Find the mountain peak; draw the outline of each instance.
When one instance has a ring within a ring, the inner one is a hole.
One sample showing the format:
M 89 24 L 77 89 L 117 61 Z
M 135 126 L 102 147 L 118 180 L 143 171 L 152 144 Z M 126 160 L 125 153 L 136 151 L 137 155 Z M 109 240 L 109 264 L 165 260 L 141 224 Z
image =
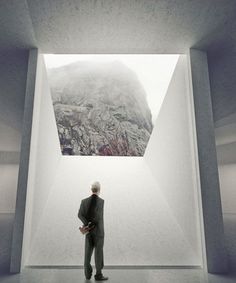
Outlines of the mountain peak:
M 49 79 L 60 141 L 63 154 L 90 155 L 103 155 L 142 156 L 144 152 L 152 130 L 151 113 L 146 100 L 146 94 L 135 73 L 120 61 L 116 60 L 111 62 L 102 62 L 80 61 L 55 69 L 51 69 Z

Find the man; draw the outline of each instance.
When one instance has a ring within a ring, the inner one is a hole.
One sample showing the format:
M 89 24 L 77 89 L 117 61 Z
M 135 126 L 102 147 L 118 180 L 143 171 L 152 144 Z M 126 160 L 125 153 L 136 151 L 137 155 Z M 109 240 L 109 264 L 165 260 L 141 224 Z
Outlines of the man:
M 96 281 L 108 280 L 108 277 L 104 277 L 102 273 L 103 265 L 104 267 L 103 258 L 104 232 L 103 212 L 104 204 L 104 200 L 99 197 L 100 190 L 100 186 L 99 182 L 96 182 L 91 185 L 92 195 L 87 198 L 82 200 L 78 214 L 79 218 L 85 226 L 89 225 L 89 227 L 93 227 L 90 232 L 86 234 L 85 239 L 85 247 L 84 270 L 86 279 L 90 279 L 92 275 L 92 267 L 90 263 L 92 254 L 95 248 L 95 261 L 96 273 L 94 277 Z

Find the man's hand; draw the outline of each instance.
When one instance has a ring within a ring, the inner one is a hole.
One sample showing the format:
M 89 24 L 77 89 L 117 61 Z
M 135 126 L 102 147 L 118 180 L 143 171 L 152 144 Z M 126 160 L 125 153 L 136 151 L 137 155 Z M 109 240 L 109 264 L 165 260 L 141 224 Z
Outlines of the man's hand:
M 96 225 L 91 222 L 89 222 L 88 225 L 85 226 L 85 225 L 81 227 L 79 227 L 80 232 L 85 235 L 86 234 L 90 232 L 95 226 Z

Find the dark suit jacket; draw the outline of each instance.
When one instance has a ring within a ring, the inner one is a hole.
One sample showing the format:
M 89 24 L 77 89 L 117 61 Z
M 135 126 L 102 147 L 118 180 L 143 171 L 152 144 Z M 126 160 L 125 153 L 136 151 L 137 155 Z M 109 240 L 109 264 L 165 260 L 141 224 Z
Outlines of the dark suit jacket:
M 104 204 L 104 200 L 97 196 L 96 197 L 96 201 L 95 205 L 92 209 L 92 214 L 93 222 L 95 223 L 95 227 L 92 231 L 93 234 L 100 237 L 104 237 L 104 223 L 103 216 Z M 87 198 L 82 200 L 78 214 L 79 219 L 83 222 L 84 225 L 87 225 L 89 221 L 91 221 L 90 216 L 91 218 L 91 203 L 92 199 L 94 196 L 92 194 L 91 196 Z

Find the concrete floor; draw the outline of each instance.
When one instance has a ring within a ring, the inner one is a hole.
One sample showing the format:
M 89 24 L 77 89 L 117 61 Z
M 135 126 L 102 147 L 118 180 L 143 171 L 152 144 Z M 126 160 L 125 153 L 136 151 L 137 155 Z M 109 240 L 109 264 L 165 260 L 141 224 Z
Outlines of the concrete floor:
M 173 283 L 171 282 L 178 283 L 236 283 L 236 274 L 229 276 L 207 275 L 200 269 L 127 269 L 104 269 L 104 275 L 109 276 L 109 283 L 115 283 Z M 29 268 L 25 268 L 21 274 L 11 275 L 0 275 L 0 282 L 3 283 L 64 283 L 81 283 L 96 282 L 93 278 L 90 280 L 84 280 L 83 269 L 51 269 Z

